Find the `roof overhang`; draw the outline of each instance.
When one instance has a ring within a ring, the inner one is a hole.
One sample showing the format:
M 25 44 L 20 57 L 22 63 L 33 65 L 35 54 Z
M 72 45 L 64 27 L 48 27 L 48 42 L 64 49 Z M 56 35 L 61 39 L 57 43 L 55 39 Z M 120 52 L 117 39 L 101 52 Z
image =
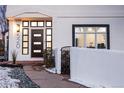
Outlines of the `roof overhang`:
M 25 21 L 30 20 L 28 21 L 33 20 L 40 20 L 38 21 L 47 20 L 52 20 L 52 17 L 42 13 L 38 12 L 26 12 L 13 16 L 8 17 L 7 19 L 10 20 L 22 21 L 27 20 Z

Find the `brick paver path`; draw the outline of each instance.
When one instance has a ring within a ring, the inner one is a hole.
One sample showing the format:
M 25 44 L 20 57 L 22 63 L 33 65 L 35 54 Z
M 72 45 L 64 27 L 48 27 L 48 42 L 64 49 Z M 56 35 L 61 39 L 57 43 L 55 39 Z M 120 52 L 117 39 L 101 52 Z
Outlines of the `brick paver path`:
M 42 88 L 86 88 L 86 87 L 76 83 L 72 82 L 69 81 L 64 79 L 65 77 L 64 76 L 50 73 L 44 70 L 39 71 L 33 70 L 34 69 L 30 66 L 24 66 L 25 73 L 29 76 L 32 80 L 33 81 L 37 84 Z

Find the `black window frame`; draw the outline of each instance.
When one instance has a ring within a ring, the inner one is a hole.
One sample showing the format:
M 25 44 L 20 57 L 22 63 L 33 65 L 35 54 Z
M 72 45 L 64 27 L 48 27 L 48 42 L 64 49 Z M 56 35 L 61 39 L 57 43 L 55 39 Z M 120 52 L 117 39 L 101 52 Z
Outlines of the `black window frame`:
M 23 28 L 22 31 L 22 55 L 28 55 L 29 54 L 29 28 Z M 28 30 L 28 34 L 26 35 L 24 35 L 23 30 L 26 29 Z M 23 42 L 27 42 L 28 46 L 28 47 L 23 47 Z M 23 40 L 23 36 L 28 36 L 28 40 L 26 41 Z M 27 54 L 24 54 L 23 49 L 27 49 Z
M 45 25 L 44 21 L 30 21 L 30 27 L 44 27 L 44 23 Z M 38 22 L 43 22 L 43 26 L 38 26 Z M 36 22 L 37 25 L 36 26 L 32 26 L 32 22 Z
M 108 24 L 72 24 L 72 45 L 74 48 L 75 44 L 75 27 L 106 27 L 107 29 L 107 33 L 106 31 L 107 37 L 107 49 L 110 49 L 110 25 Z
M 22 21 L 22 27 L 29 27 L 29 21 Z M 28 26 L 24 26 L 24 22 L 28 22 Z

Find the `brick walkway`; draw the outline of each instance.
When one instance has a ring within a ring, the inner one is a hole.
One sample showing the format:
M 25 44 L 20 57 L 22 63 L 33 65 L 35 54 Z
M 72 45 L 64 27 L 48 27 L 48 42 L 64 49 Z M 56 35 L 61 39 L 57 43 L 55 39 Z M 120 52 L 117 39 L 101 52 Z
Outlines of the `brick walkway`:
M 33 81 L 37 84 L 42 88 L 86 88 L 86 87 L 76 83 L 71 82 L 66 80 L 65 78 L 67 78 L 67 77 L 60 75 L 50 73 L 44 70 L 39 71 L 33 70 L 32 66 L 24 66 L 25 73 L 29 76 L 32 80 Z

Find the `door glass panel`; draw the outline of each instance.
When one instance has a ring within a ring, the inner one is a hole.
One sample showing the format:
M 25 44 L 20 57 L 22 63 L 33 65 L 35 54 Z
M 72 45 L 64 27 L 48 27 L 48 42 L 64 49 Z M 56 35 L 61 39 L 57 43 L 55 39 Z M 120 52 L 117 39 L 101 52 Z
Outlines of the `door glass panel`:
M 106 34 L 97 34 L 97 48 L 106 48 Z
M 28 43 L 27 42 L 23 42 L 23 47 L 28 47 Z
M 41 34 L 34 34 L 34 37 L 41 37 Z
M 75 45 L 78 47 L 84 47 L 84 34 L 75 34 Z
M 51 36 L 47 36 L 47 41 L 51 41 Z
M 40 50 L 33 50 L 34 53 L 40 53 L 42 51 Z
M 86 34 L 86 44 L 87 48 L 95 48 L 95 34 Z
M 41 42 L 34 42 L 34 45 L 41 45 Z
M 28 41 L 28 36 L 23 36 L 23 41 Z

